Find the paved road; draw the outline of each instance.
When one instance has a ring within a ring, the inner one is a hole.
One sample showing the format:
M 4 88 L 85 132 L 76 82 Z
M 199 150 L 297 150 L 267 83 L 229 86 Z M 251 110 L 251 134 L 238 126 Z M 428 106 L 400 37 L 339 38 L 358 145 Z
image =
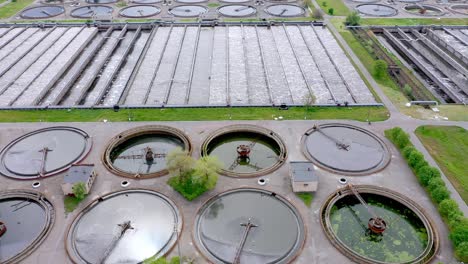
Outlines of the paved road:
M 330 21 L 330 16 L 324 14 L 324 20 L 328 27 L 333 33 L 337 39 L 341 44 L 354 62 L 364 75 L 387 108 L 390 113 L 390 118 L 382 123 L 387 127 L 401 126 L 406 132 L 410 134 L 411 140 L 417 149 L 423 153 L 427 161 L 433 166 L 439 168 L 442 174 L 442 177 L 451 193 L 452 198 L 458 202 L 463 212 L 468 216 L 468 206 L 460 196 L 451 183 L 445 175 L 417 137 L 414 132 L 416 128 L 422 125 L 459 126 L 468 129 L 468 122 L 456 121 L 421 120 L 412 118 L 401 113 L 398 109 L 386 95 L 375 81 L 370 74 L 345 41 Z M 316 8 L 320 8 L 314 0 L 313 2 Z M 468 106 L 467 108 L 467 115 L 468 113 Z

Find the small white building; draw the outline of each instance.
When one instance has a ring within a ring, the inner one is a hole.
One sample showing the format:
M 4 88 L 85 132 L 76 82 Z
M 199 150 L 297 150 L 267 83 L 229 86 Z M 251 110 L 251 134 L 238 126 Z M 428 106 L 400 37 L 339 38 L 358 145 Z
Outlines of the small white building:
M 290 171 L 291 181 L 293 192 L 315 192 L 318 187 L 318 177 L 315 172 L 313 163 L 308 161 L 290 161 Z
M 62 189 L 65 195 L 72 195 L 73 193 L 72 189 L 74 184 L 80 182 L 85 183 L 86 189 L 86 193 L 89 193 L 93 184 L 97 174 L 94 169 L 94 164 L 81 164 L 77 165 L 73 164 L 69 169 L 67 173 L 64 178 L 62 185 Z

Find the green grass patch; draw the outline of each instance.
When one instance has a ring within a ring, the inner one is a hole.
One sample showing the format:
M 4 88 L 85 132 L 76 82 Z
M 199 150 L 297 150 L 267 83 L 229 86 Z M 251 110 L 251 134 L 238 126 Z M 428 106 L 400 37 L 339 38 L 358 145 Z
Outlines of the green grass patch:
M 413 25 L 417 26 L 422 25 L 468 25 L 468 18 L 384 18 L 386 19 L 378 18 L 361 18 L 361 25 L 386 25 L 390 26 L 399 25 L 397 26 L 409 25 L 407 26 Z
M 350 10 L 348 8 L 343 2 L 342 0 L 317 0 L 317 2 L 321 8 L 324 12 L 324 13 L 329 14 L 329 9 L 333 7 L 334 12 L 333 13 L 334 16 L 346 16 L 350 14 Z
M 0 19 L 8 18 L 14 15 L 24 8 L 33 3 L 35 1 L 33 0 L 19 0 L 15 2 L 10 2 L 10 3 L 0 8 Z
M 78 207 L 79 203 L 83 200 L 81 200 L 73 196 L 66 196 L 64 197 L 64 201 L 65 211 L 68 213 L 72 212 Z
M 297 197 L 301 199 L 307 207 L 310 207 L 313 199 L 313 194 L 311 193 L 307 193 L 303 192 L 305 193 L 296 193 Z
M 360 121 L 366 121 L 368 117 L 372 121 L 383 121 L 389 118 L 388 110 L 384 107 L 309 107 L 307 111 L 302 107 L 293 107 L 288 110 L 280 110 L 276 107 L 239 107 L 237 108 L 174 108 L 152 109 L 122 109 L 118 112 L 108 109 L 97 109 L 45 110 L 6 110 L 0 111 L 0 122 L 98 122 L 106 120 L 110 122 L 115 122 L 130 121 L 197 121 L 220 120 L 271 120 L 277 117 L 282 116 L 286 120 L 313 119 L 348 119 Z
M 220 6 L 220 4 L 218 3 L 210 3 L 206 5 L 210 8 L 215 8 Z
M 466 203 L 468 203 L 468 176 L 467 172 L 468 164 L 468 131 L 463 128 L 455 126 L 421 126 L 416 129 L 415 133 L 422 142 L 427 150 L 438 164 L 441 169 Z

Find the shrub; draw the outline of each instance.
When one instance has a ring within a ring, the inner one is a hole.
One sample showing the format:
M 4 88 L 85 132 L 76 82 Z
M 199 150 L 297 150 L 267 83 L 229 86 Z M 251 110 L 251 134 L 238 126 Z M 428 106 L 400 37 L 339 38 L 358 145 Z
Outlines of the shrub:
M 450 197 L 450 193 L 446 187 L 444 186 L 438 186 L 438 187 L 432 190 L 431 193 L 430 192 L 432 198 L 438 203 L 440 203 L 444 200 L 449 198 Z
M 78 182 L 74 184 L 72 188 L 73 193 L 77 199 L 82 200 L 86 197 L 87 193 L 86 186 L 84 182 Z
M 381 60 L 376 60 L 374 63 L 373 68 L 374 72 L 374 76 L 378 79 L 382 79 L 386 74 L 387 73 L 388 65 L 385 61 Z
M 358 12 L 353 12 L 347 16 L 345 22 L 346 25 L 351 26 L 358 26 L 360 22 L 361 17 L 360 17 Z
M 463 262 L 466 263 L 468 262 L 468 241 L 467 241 L 460 243 L 456 248 L 455 253 L 458 259 Z
M 460 222 L 461 223 L 453 228 L 451 233 L 449 236 L 450 239 L 457 248 L 461 243 L 466 242 L 468 241 L 468 220 L 467 222 L 465 217 L 464 221 Z
M 427 187 L 430 193 L 432 193 L 434 189 L 439 188 L 437 187 L 444 186 L 445 188 L 445 182 L 440 178 L 434 178 L 430 180 L 429 179 L 428 186 L 429 187 Z
M 404 94 L 405 94 L 409 97 L 411 98 L 412 96 L 412 90 L 411 86 L 410 86 L 407 84 L 405 84 L 403 88 L 403 90 Z
M 327 2 L 323 1 L 325 2 L 322 2 L 322 6 L 325 7 L 327 7 Z
M 408 159 L 410 155 L 413 151 L 417 151 L 415 147 L 411 146 L 407 145 L 409 146 L 404 147 L 402 151 L 402 154 L 405 159 Z
M 418 177 L 423 186 L 427 187 L 429 183 L 430 180 L 434 178 L 440 178 L 440 172 L 437 168 L 430 166 L 423 166 L 418 169 L 417 174 Z
M 329 8 L 328 10 L 328 14 L 331 15 L 335 14 L 334 13 L 334 8 Z
M 460 210 L 458 205 L 457 202 L 452 199 L 446 199 L 441 202 L 440 203 L 438 208 L 441 215 L 445 217 L 448 217 L 450 213 L 455 212 L 453 211 L 458 211 Z
M 412 151 L 409 156 L 407 160 L 410 167 L 416 170 L 423 166 L 425 162 L 424 155 L 418 151 Z

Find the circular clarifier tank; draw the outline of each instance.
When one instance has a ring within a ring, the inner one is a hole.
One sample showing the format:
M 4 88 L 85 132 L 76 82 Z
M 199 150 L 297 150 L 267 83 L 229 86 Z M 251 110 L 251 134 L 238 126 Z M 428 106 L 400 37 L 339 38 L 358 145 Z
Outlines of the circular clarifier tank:
M 87 3 L 92 4 L 110 4 L 115 3 L 119 0 L 86 0 Z
M 92 143 L 91 138 L 84 131 L 71 127 L 51 127 L 31 132 L 14 140 L 3 149 L 0 153 L 1 164 L 0 165 L 0 173 L 9 177 L 21 179 L 33 179 L 35 178 L 49 176 L 68 169 L 71 164 L 81 161 L 91 149 Z
M 413 14 L 424 16 L 440 16 L 444 14 L 444 12 L 442 9 L 435 6 L 423 4 L 408 4 L 410 5 L 406 5 L 403 9 L 407 12 Z
M 169 9 L 169 13 L 177 17 L 197 17 L 207 12 L 208 10 L 207 8 L 202 6 L 196 5 L 182 5 Z
M 119 13 L 121 16 L 133 18 L 141 18 L 153 16 L 158 14 L 162 11 L 159 7 L 147 5 L 137 5 L 133 6 L 127 7 L 119 11 Z
M 64 13 L 65 11 L 63 7 L 61 6 L 39 6 L 35 7 L 29 8 L 20 13 L 21 18 L 28 19 L 40 19 L 54 17 Z
M 211 263 L 289 263 L 301 250 L 305 237 L 305 230 L 303 221 L 297 209 L 284 198 L 269 191 L 250 188 L 243 188 L 225 192 L 212 198 L 200 208 L 195 220 L 194 237 L 195 243 L 200 251 L 208 258 Z
M 186 4 L 193 4 L 206 2 L 209 0 L 175 0 L 175 2 Z
M 397 9 L 387 5 L 377 4 L 362 4 L 356 6 L 356 10 L 361 13 L 366 15 L 373 16 L 383 17 L 394 16 L 398 13 Z
M 41 194 L 34 191 L 18 190 L 0 191 L 0 220 L 5 228 L 0 237 L 0 263 L 20 263 L 21 259 L 28 255 L 40 245 L 52 228 L 54 221 L 54 209 L 52 204 Z
M 221 173 L 228 176 L 239 177 L 253 177 L 267 174 L 272 172 L 281 166 L 285 161 L 287 155 L 285 145 L 279 136 L 274 132 L 264 128 L 250 125 L 235 125 L 225 127 L 211 134 L 204 142 L 202 146 L 202 156 L 208 155 L 217 157 L 224 165 Z
M 71 15 L 72 17 L 81 18 L 91 18 L 95 16 L 110 14 L 112 13 L 113 9 L 112 7 L 100 5 L 95 5 L 91 6 L 88 6 L 77 8 L 71 11 Z
M 140 189 L 136 190 L 131 189 L 108 194 L 94 201 L 79 213 L 71 225 L 66 240 L 66 247 L 69 255 L 75 263 L 140 263 L 148 258 L 162 256 L 168 252 L 177 241 L 182 227 L 182 218 L 175 204 L 166 197 L 154 191 Z
M 352 0 L 352 2 L 361 3 L 375 3 L 381 1 L 379 0 Z
M 238 5 L 235 4 L 231 5 L 226 5 L 219 7 L 217 11 L 222 15 L 228 17 L 244 17 L 251 16 L 255 14 L 256 14 L 256 8 L 252 6 L 246 5 Z
M 316 125 L 305 133 L 302 140 L 303 151 L 307 158 L 317 165 L 330 171 L 347 175 L 360 175 L 374 173 L 384 168 L 389 163 L 391 156 L 387 147 L 383 141 L 377 136 L 369 131 L 355 126 L 344 124 L 331 123 L 331 124 Z
M 282 17 L 293 17 L 302 16 L 305 12 L 304 8 L 303 8 L 299 6 L 287 4 L 275 4 L 277 5 L 272 5 L 265 8 L 265 11 L 269 14 L 273 16 Z
M 450 6 L 450 10 L 452 10 L 454 12 L 461 14 L 468 15 L 468 4 L 457 4 Z
M 398 2 L 409 3 L 415 3 L 422 2 L 425 0 L 397 0 Z
M 357 263 L 429 263 L 439 248 L 438 237 L 434 224 L 425 214 L 423 209 L 407 197 L 387 189 L 383 188 L 365 185 L 352 186 L 354 193 L 349 185 L 338 190 L 328 197 L 321 209 L 320 215 L 322 226 L 333 245 Z M 386 223 L 386 229 L 381 233 L 370 230 L 369 219 L 374 219 L 378 217 Z M 366 203 L 367 207 L 359 199 L 355 193 Z
M 237 3 L 245 3 L 251 1 L 249 0 L 219 0 L 220 2 L 227 3 L 232 3 L 230 4 Z
M 164 1 L 162 0 L 132 0 L 131 3 L 140 4 L 154 4 Z
M 117 175 L 127 177 L 147 178 L 161 176 L 167 174 L 166 165 L 166 155 L 176 148 L 180 148 L 186 151 L 190 154 L 192 150 L 190 141 L 186 135 L 180 130 L 171 127 L 154 125 L 141 127 L 126 131 L 114 137 L 108 145 L 103 157 L 104 165 L 112 172 Z

